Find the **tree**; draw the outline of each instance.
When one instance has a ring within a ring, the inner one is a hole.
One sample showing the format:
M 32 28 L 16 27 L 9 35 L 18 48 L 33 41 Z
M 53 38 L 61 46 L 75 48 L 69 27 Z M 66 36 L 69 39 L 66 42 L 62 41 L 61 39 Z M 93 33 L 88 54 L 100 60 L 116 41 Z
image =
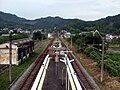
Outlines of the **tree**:
M 36 39 L 41 40 L 42 39 L 42 35 L 40 31 L 36 31 L 38 32 L 34 32 L 33 35 L 33 39 Z

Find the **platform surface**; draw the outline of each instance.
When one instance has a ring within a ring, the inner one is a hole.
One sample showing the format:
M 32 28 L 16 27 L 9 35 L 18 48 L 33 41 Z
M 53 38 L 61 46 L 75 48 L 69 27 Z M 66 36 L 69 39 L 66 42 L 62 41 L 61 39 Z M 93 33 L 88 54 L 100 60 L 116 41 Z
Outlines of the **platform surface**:
M 62 83 L 62 69 L 65 68 L 65 64 L 62 62 L 58 62 L 58 67 L 57 71 L 58 71 L 56 75 L 56 65 L 55 61 L 51 60 L 50 61 L 47 71 L 43 85 L 42 90 L 65 90 L 66 83 L 65 82 L 66 82 L 65 77 L 65 69 L 64 72 L 64 79 L 63 83 L 64 81 L 63 86 Z

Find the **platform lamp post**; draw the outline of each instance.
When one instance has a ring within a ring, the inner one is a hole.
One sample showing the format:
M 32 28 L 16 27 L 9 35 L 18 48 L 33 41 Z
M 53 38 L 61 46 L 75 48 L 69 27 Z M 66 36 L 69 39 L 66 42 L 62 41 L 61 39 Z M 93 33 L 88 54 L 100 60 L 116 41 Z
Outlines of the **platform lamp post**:
M 9 33 L 9 81 L 11 84 L 12 78 L 12 36 L 13 30 L 10 30 Z
M 105 40 L 104 42 L 104 36 L 103 38 L 98 30 L 97 30 L 93 33 L 94 36 L 95 33 L 99 33 L 98 34 L 102 40 L 102 54 L 101 67 L 101 74 L 100 81 L 102 82 L 103 81 L 104 71 L 104 56 L 105 50 L 104 52 L 105 48 L 104 44 Z
M 43 34 L 41 34 L 42 36 L 42 40 L 41 41 L 43 45 Z
M 74 34 L 72 34 L 70 35 L 71 41 L 71 47 L 72 49 L 73 42 L 73 38 Z
M 71 49 L 72 47 L 72 33 L 71 35 Z

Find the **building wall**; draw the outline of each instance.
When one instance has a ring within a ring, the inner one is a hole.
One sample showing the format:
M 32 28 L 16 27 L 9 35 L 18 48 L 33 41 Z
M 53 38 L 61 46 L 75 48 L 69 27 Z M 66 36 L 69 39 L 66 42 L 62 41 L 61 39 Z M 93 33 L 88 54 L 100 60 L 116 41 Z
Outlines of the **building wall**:
M 24 62 L 24 60 L 30 56 L 31 56 L 34 51 L 34 41 L 29 41 L 31 42 L 26 43 L 20 47 L 19 47 L 17 52 L 18 54 L 18 61 L 19 63 Z
M 9 59 L 10 61 L 9 54 L 9 49 L 0 49 L 0 53 L 1 51 L 0 56 L 0 64 L 9 64 Z M 16 49 L 13 49 L 12 52 L 12 64 L 18 64 L 17 59 L 16 61 L 17 57 L 16 58 L 17 54 Z
M 13 45 L 12 43 L 12 64 L 18 65 L 31 55 L 32 55 L 32 54 L 34 51 L 34 41 L 29 41 L 31 42 L 27 42 L 19 46 Z M 5 43 L 5 44 L 0 45 L 0 64 L 9 64 L 9 43 Z

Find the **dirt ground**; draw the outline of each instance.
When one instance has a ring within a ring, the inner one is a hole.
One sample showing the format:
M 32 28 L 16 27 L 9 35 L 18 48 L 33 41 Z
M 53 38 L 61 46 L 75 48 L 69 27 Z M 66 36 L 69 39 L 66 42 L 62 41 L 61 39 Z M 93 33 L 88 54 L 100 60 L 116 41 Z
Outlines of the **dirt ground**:
M 78 59 L 84 67 L 93 78 L 98 85 L 102 90 L 120 90 L 120 82 L 118 82 L 118 81 L 115 77 L 111 77 L 105 70 L 104 72 L 104 80 L 101 84 L 100 79 L 100 68 L 98 67 L 96 62 L 82 53 L 78 52 L 80 53 L 78 53 L 76 48 L 74 47 L 70 48 L 72 47 L 69 47 L 73 52 Z M 66 45 L 71 46 L 69 45 L 68 45 L 69 43 L 65 41 L 64 41 L 66 44 Z

